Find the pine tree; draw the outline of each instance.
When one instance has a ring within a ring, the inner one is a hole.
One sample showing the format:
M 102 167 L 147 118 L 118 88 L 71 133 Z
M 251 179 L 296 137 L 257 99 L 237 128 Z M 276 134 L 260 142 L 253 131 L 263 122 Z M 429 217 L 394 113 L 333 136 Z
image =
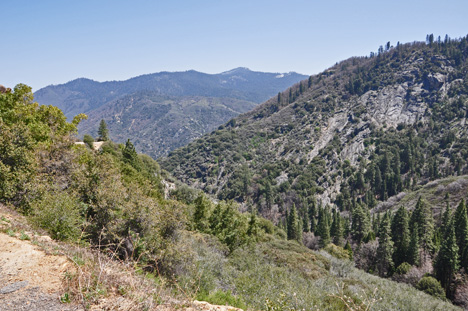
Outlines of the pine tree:
M 309 222 L 309 218 L 307 214 L 302 217 L 303 224 L 302 222 L 302 228 L 303 232 L 308 232 L 310 231 L 310 227 L 311 227 Z
M 458 254 L 459 250 L 457 245 L 453 221 L 453 216 L 448 225 L 444 234 L 444 239 L 440 250 L 434 262 L 434 269 L 436 277 L 440 281 L 442 286 L 445 290 L 448 297 L 450 297 L 450 285 L 452 282 L 455 274 L 459 267 L 459 256 Z
M 319 243 L 322 248 L 326 246 L 330 243 L 330 230 L 329 221 L 327 215 L 326 216 L 327 211 L 323 208 L 322 207 L 319 211 L 319 216 L 317 228 L 317 235 L 321 238 Z
M 309 76 L 308 83 L 308 88 L 311 88 L 312 84 L 312 76 Z
M 316 202 L 314 198 L 312 202 L 309 206 L 308 209 L 308 214 L 310 222 L 310 231 L 314 233 L 316 232 Z
M 391 271 L 393 267 L 393 242 L 391 236 L 391 232 L 390 221 L 389 217 L 384 217 L 381 225 L 379 237 L 379 245 L 377 249 L 377 265 L 380 276 L 383 277 L 388 275 L 389 271 Z
M 134 146 L 131 142 L 130 139 L 128 139 L 124 148 L 122 151 L 122 154 L 124 162 L 128 163 L 137 170 L 139 171 L 141 168 L 140 161 L 137 153 Z
M 468 257 L 467 259 L 468 251 L 468 218 L 466 206 L 464 200 L 462 199 L 457 208 L 455 212 L 454 219 L 455 232 L 457 245 L 459 249 L 459 253 L 461 266 L 467 270 L 468 266 Z
M 418 224 L 418 232 L 420 244 L 421 248 L 426 252 L 432 251 L 433 247 L 432 239 L 433 235 L 433 219 L 432 212 L 428 206 L 423 201 L 421 197 L 419 197 L 418 201 L 411 217 L 411 222 L 410 220 L 411 225 Z
M 103 118 L 100 122 L 100 124 L 98 130 L 99 140 L 102 141 L 108 141 L 109 139 L 109 133 L 106 122 L 105 122 Z
M 289 214 L 287 224 L 287 236 L 288 240 L 296 240 L 300 242 L 302 241 L 302 232 L 299 231 L 299 221 L 295 205 L 293 205 Z
M 393 260 L 396 267 L 397 267 L 402 263 L 407 261 L 407 254 L 410 242 L 409 222 L 409 218 L 408 213 L 405 208 L 401 206 L 395 215 L 392 220 L 391 228 L 392 234 L 392 238 L 395 247 L 395 251 L 393 256 Z
M 370 221 L 367 214 L 363 209 L 363 207 L 358 204 L 353 210 L 352 215 L 351 234 L 354 239 L 359 245 L 368 234 L 370 230 Z
M 335 245 L 342 246 L 343 228 L 341 222 L 341 218 L 339 212 L 334 212 L 332 225 L 330 229 L 330 234 L 332 238 L 333 236 L 333 242 Z
M 408 250 L 407 258 L 407 262 L 412 265 L 417 265 L 417 267 L 420 263 L 420 248 L 419 243 L 420 245 L 419 238 L 419 230 L 417 222 L 412 228 L 410 242 Z

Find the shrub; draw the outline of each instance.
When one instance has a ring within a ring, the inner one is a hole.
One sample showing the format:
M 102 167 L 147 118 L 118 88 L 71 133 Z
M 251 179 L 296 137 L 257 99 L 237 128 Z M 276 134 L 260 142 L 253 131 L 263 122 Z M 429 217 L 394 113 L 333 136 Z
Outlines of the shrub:
M 407 262 L 403 262 L 403 263 L 399 265 L 395 271 L 396 274 L 403 275 L 408 273 L 412 266 L 408 263 Z
M 440 299 L 445 299 L 445 294 L 443 289 L 439 281 L 433 277 L 429 276 L 424 276 L 418 283 L 416 287 L 420 290 L 424 292 Z
M 75 240 L 79 238 L 81 232 L 80 228 L 83 220 L 82 219 L 80 211 L 81 207 L 78 201 L 66 192 L 59 193 L 47 192 L 41 198 L 32 204 L 32 220 L 39 226 L 50 232 L 52 238 L 62 240 Z
M 93 142 L 94 144 L 94 139 L 91 135 L 85 134 L 83 138 L 83 141 L 90 149 L 94 149 Z
M 350 259 L 349 252 L 343 248 L 339 246 L 333 244 L 329 244 L 323 249 L 327 252 L 333 256 L 339 259 Z

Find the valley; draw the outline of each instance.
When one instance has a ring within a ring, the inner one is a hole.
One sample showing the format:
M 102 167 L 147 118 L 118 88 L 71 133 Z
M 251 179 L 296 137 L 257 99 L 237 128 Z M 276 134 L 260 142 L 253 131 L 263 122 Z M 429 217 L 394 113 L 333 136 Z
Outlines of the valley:
M 388 44 L 369 56 L 348 58 L 316 75 L 257 73 L 242 67 L 213 76 L 193 71 L 144 75 L 126 81 L 100 82 L 84 79 L 45 88 L 35 93 L 24 83 L 0 92 L 0 212 L 0 230 L 11 245 L 20 245 L 26 236 L 47 250 L 36 238 L 46 234 L 61 244 L 52 246 L 72 268 L 62 279 L 61 303 L 86 309 L 159 310 L 203 308 L 196 300 L 248 310 L 453 310 L 468 309 L 468 210 L 466 205 L 468 185 L 468 37 L 434 41 L 429 34 L 426 42 Z M 76 144 L 83 133 L 105 137 L 95 150 L 90 143 Z

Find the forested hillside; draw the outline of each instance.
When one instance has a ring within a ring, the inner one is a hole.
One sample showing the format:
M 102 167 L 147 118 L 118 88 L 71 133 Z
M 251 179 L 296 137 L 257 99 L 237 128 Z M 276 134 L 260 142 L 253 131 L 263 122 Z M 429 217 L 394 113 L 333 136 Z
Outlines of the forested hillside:
M 206 133 L 210 132 L 237 115 L 249 111 L 278 92 L 307 77 L 296 73 L 273 73 L 255 72 L 245 68 L 237 68 L 220 74 L 207 74 L 195 71 L 177 72 L 164 72 L 144 75 L 123 81 L 98 82 L 87 79 L 77 79 L 61 85 L 48 86 L 36 92 L 36 99 L 40 104 L 53 105 L 61 109 L 69 120 L 76 114 L 85 113 L 90 117 L 78 126 L 80 135 L 89 134 L 95 137 L 101 119 L 105 120 L 111 131 L 111 137 L 114 141 L 123 142 L 128 138 L 132 139 L 137 150 L 156 158 L 167 155 L 171 151 L 188 143 Z
M 289 238 L 301 240 L 311 248 L 326 247 L 330 241 L 353 250 L 357 266 L 384 277 L 392 277 L 422 287 L 438 283 L 436 279 L 422 280 L 425 272 L 437 278 L 444 288 L 439 292 L 460 304 L 466 305 L 465 258 L 468 247 L 465 204 L 468 149 L 468 130 L 466 119 L 468 115 L 468 41 L 466 37 L 458 39 L 438 38 L 428 34 L 427 41 L 393 45 L 389 42 L 367 57 L 354 57 L 339 63 L 325 71 L 295 85 L 249 112 L 233 119 L 212 133 L 172 153 L 159 163 L 180 180 L 222 199 L 232 199 L 242 204 L 245 209 L 255 210 L 286 230 Z M 423 188 L 431 182 L 435 188 L 424 192 Z
M 98 124 L 101 120 L 105 120 L 113 140 L 124 143 L 128 137 L 132 140 L 136 149 L 156 158 L 167 155 L 171 151 L 188 143 L 215 129 L 221 124 L 238 115 L 254 108 L 257 104 L 253 102 L 224 98 L 192 96 L 193 97 L 177 97 L 163 96 L 150 92 L 139 92 L 117 99 L 94 110 L 89 114 L 89 118 L 80 124 L 79 131 L 97 137 Z
M 97 306 L 102 298 L 119 296 L 133 302 L 132 308 L 140 310 L 156 310 L 159 306 L 175 308 L 177 299 L 201 299 L 220 304 L 229 304 L 246 309 L 289 310 L 313 309 L 328 310 L 345 310 L 374 308 L 388 310 L 417 309 L 422 305 L 433 310 L 457 310 L 451 303 L 430 296 L 409 286 L 376 277 L 354 268 L 351 262 L 352 251 L 331 244 L 326 246 L 329 253 L 313 251 L 301 245 L 301 232 L 295 231 L 297 241 L 285 240 L 295 226 L 289 226 L 288 233 L 253 213 L 240 213 L 235 202 L 214 202 L 208 197 L 180 183 L 167 199 L 168 177 L 150 157 L 138 154 L 130 140 L 124 145 L 106 141 L 98 151 L 75 143 L 76 126 L 86 115 L 79 115 L 69 124 L 59 108 L 35 104 L 30 88 L 21 84 L 0 94 L 0 198 L 1 202 L 24 214 L 35 227 L 47 230 L 51 237 L 75 245 L 74 255 L 69 257 L 81 273 L 65 275 L 62 303 L 79 300 L 85 309 Z M 102 277 L 103 256 L 118 259 L 153 283 L 155 288 L 142 298 L 110 276 Z M 91 248 L 100 254 L 94 270 L 78 250 L 78 246 Z M 79 283 L 84 270 L 91 271 L 87 282 Z M 296 223 L 294 210 L 292 208 L 290 220 Z M 172 294 L 161 295 L 163 287 Z M 8 219 L 1 218 L 1 229 Z M 7 229 L 8 234 L 15 236 L 11 229 Z

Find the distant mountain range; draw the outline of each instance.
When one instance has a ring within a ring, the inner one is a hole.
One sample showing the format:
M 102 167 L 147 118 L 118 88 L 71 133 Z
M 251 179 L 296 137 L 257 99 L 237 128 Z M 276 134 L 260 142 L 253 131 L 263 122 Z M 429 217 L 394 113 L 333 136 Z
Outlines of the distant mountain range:
M 80 135 L 87 133 L 96 136 L 99 121 L 103 119 L 107 122 L 112 140 L 122 142 L 129 138 L 134 141 L 137 149 L 154 157 L 165 155 L 169 152 L 214 129 L 241 113 L 247 112 L 257 105 L 297 82 L 308 77 L 294 72 L 286 73 L 268 73 L 252 71 L 246 68 L 237 68 L 218 74 L 207 74 L 192 70 L 184 72 L 163 72 L 144 75 L 123 81 L 98 82 L 84 78 L 76 79 L 65 84 L 48 86 L 37 91 L 34 96 L 38 103 L 57 106 L 64 112 L 68 119 L 80 113 L 86 113 L 90 118 L 81 124 L 79 130 Z

